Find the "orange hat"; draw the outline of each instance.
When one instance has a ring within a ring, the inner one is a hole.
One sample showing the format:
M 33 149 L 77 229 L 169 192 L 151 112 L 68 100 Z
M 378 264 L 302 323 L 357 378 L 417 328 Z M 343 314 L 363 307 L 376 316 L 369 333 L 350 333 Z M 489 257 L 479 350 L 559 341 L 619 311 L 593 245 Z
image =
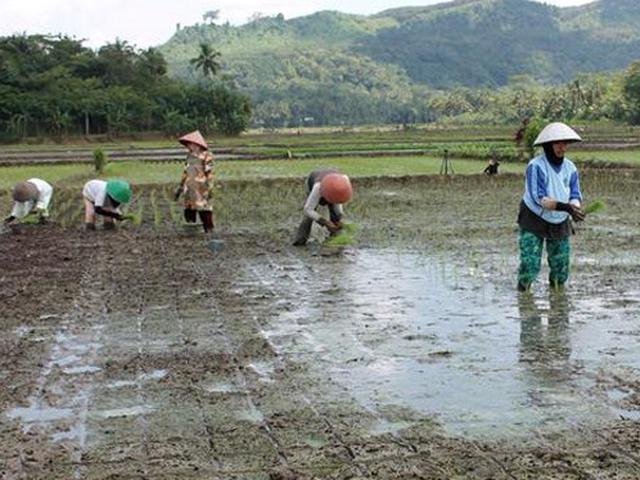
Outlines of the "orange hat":
M 352 187 L 349 178 L 345 175 L 338 173 L 331 173 L 322 178 L 321 183 L 321 195 L 328 203 L 335 204 L 341 204 L 350 201 L 352 197 Z
M 187 146 L 188 143 L 192 143 L 201 147 L 205 150 L 208 150 L 208 146 L 201 133 L 197 130 L 183 136 L 179 138 L 179 142 L 184 145 Z

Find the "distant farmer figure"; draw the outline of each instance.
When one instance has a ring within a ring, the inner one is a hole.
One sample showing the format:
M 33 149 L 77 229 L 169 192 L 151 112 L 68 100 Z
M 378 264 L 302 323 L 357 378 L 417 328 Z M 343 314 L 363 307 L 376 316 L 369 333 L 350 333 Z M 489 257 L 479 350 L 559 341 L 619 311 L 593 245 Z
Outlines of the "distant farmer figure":
M 574 163 L 565 157 L 565 152 L 569 143 L 581 141 L 580 137 L 573 129 L 562 123 L 550 123 L 540 133 L 533 144 L 543 146 L 544 153 L 536 157 L 529 162 L 526 172 L 525 190 L 520 206 L 518 221 L 520 228 L 519 240 L 520 252 L 520 264 L 518 276 L 518 290 L 527 291 L 536 279 L 540 269 L 543 245 L 546 239 L 547 256 L 550 269 L 549 280 L 553 287 L 561 287 L 568 280 L 570 265 L 570 245 L 571 225 L 570 218 L 578 222 L 584 220 L 585 216 L 581 208 L 582 197 L 578 173 Z
M 84 186 L 82 191 L 84 200 L 85 210 L 85 230 L 95 230 L 96 215 L 101 215 L 104 219 L 104 230 L 111 230 L 115 228 L 114 220 L 122 221 L 132 219 L 133 215 L 123 215 L 119 208 L 121 204 L 126 204 L 130 202 L 132 195 L 132 191 L 127 181 L 114 179 L 107 181 L 96 179 L 87 182 Z
M 349 178 L 335 170 L 329 170 L 313 171 L 306 180 L 306 187 L 308 195 L 304 208 L 304 217 L 299 227 L 293 244 L 297 246 L 305 245 L 309 238 L 313 222 L 314 221 L 326 228 L 332 234 L 336 234 L 342 227 L 343 205 L 352 199 L 352 188 Z M 328 220 L 321 216 L 316 210 L 319 204 L 328 206 L 330 216 Z
M 490 159 L 488 164 L 486 168 L 484 169 L 484 173 L 488 176 L 492 176 L 498 174 L 498 168 L 500 164 L 497 159 L 494 157 Z
M 17 220 L 25 217 L 31 214 L 37 214 L 39 223 L 42 224 L 46 223 L 49 214 L 48 209 L 53 193 L 53 187 L 45 181 L 37 178 L 32 178 L 26 181 L 16 184 L 13 189 L 12 196 L 14 203 L 11 213 L 4 221 L 5 224 L 9 224 Z
M 175 193 L 175 201 L 183 194 L 184 218 L 187 223 L 195 223 L 198 214 L 202 223 L 205 233 L 212 231 L 214 227 L 212 202 L 213 180 L 213 156 L 208 150 L 208 145 L 199 131 L 194 131 L 180 138 L 179 142 L 188 149 L 188 153 L 180 184 Z

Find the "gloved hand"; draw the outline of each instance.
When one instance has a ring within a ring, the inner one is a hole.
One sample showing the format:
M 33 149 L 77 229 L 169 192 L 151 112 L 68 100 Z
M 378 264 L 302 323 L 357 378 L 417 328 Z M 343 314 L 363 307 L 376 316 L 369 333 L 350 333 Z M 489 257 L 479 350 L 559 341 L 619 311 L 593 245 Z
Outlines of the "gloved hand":
M 585 218 L 585 214 L 583 210 L 579 207 L 575 205 L 568 203 L 560 202 L 556 202 L 556 210 L 560 211 L 564 211 L 570 214 L 573 220 L 577 222 L 582 222 Z
M 569 212 L 571 216 L 574 221 L 579 222 L 584 221 L 586 216 L 582 208 L 574 205 L 571 205 L 571 211 Z
M 318 222 L 319 224 L 328 229 L 331 234 L 335 233 L 340 230 L 339 229 L 335 224 L 330 221 L 323 218 L 321 218 Z
M 5 224 L 9 224 L 12 223 L 15 219 L 15 217 L 11 215 L 7 217 L 3 220 L 4 225 Z
M 180 197 L 182 193 L 182 186 L 178 187 L 174 194 L 174 200 L 177 202 Z

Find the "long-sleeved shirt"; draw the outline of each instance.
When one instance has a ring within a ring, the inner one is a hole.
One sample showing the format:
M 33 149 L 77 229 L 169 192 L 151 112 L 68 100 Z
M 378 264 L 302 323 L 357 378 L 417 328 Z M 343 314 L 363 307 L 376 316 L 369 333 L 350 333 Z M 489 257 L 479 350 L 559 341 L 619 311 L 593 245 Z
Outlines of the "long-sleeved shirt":
M 560 224 L 568 219 L 568 212 L 545 209 L 541 200 L 546 197 L 561 202 L 579 204 L 582 200 L 582 195 L 580 187 L 579 175 L 573 162 L 566 158 L 557 166 L 548 161 L 544 153 L 529 162 L 526 172 L 525 191 L 522 199 L 529 210 L 548 222 L 554 224 Z
M 321 192 L 321 183 L 322 182 L 318 181 L 314 183 L 312 188 L 308 196 L 304 206 L 304 214 L 315 221 L 318 222 L 322 217 L 316 210 L 321 201 L 322 197 Z M 342 204 L 333 204 L 337 214 L 342 217 L 343 211 Z

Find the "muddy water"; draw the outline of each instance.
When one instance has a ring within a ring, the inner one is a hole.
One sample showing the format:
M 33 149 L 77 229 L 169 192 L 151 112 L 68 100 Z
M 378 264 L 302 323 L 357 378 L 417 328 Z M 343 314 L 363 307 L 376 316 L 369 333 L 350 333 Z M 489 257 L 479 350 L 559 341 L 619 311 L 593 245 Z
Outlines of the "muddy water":
M 196 478 L 229 479 L 306 478 L 508 478 L 640 478 L 638 411 L 640 386 L 636 354 L 639 270 L 635 242 L 637 226 L 629 220 L 624 235 L 613 235 L 621 217 L 617 210 L 576 236 L 573 278 L 565 294 L 550 294 L 543 280 L 536 285 L 533 296 L 518 296 L 514 289 L 515 241 L 482 249 L 488 235 L 514 239 L 512 219 L 494 222 L 491 208 L 464 203 L 475 223 L 454 223 L 440 204 L 399 217 L 391 238 L 384 229 L 387 221 L 363 224 L 361 243 L 346 251 L 325 251 L 315 242 L 300 250 L 286 245 L 295 225 L 273 228 L 249 218 L 238 227 L 224 226 L 215 234 L 226 243 L 223 251 L 210 252 L 203 238 L 176 235 L 174 230 L 141 227 L 103 235 L 55 228 L 5 237 L 0 245 L 0 382 L 0 477 L 13 479 Z M 424 186 L 418 182 L 383 184 L 405 199 L 423 199 Z M 451 186 L 434 182 L 431 187 L 448 192 Z M 506 198 L 496 196 L 495 206 L 506 205 Z M 278 222 L 287 212 L 272 212 Z
M 566 292 L 551 292 L 542 284 L 537 294 L 517 294 L 510 281 L 493 281 L 478 268 L 459 265 L 449 257 L 375 250 L 359 250 L 335 257 L 310 257 L 310 265 L 289 271 L 296 294 L 308 299 L 295 310 L 284 312 L 273 321 L 266 335 L 285 354 L 311 365 L 320 376 L 330 376 L 367 408 L 374 410 L 392 404 L 437 417 L 450 433 L 476 435 L 527 435 L 532 430 L 566 428 L 568 421 L 583 424 L 598 424 L 621 415 L 638 419 L 638 411 L 619 408 L 620 394 L 601 386 L 602 378 L 622 368 L 640 368 L 637 352 L 640 330 L 630 304 L 611 291 L 613 298 L 585 296 L 569 287 Z M 638 298 L 638 292 L 628 292 L 629 299 Z

